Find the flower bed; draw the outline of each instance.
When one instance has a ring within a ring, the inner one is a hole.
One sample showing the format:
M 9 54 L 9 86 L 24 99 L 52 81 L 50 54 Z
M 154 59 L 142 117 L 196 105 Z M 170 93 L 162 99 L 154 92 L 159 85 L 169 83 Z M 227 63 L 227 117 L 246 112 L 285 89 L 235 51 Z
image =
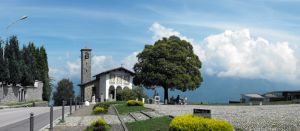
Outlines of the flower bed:
M 233 131 L 233 129 L 234 129 L 232 125 L 226 121 L 222 120 L 210 119 L 188 114 L 189 115 L 184 115 L 175 117 L 171 122 L 170 125 L 170 131 L 209 131 Z
M 95 121 L 91 124 L 91 125 L 86 128 L 85 131 L 107 131 L 112 127 L 108 124 L 107 123 L 104 119 L 99 119 Z
M 143 102 L 134 100 L 128 100 L 127 102 L 127 106 L 142 106 L 145 104 Z

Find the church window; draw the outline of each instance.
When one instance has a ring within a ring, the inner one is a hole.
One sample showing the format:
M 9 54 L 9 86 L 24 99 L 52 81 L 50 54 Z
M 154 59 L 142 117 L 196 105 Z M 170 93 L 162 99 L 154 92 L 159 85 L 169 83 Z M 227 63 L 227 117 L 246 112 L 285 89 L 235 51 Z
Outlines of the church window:
M 87 52 L 85 52 L 85 59 L 89 59 L 89 53 Z
M 110 84 L 115 84 L 115 75 L 111 74 L 110 75 Z
M 122 76 L 117 76 L 117 84 L 122 84 Z
M 125 85 L 129 85 L 130 77 L 131 76 L 124 76 L 124 83 Z

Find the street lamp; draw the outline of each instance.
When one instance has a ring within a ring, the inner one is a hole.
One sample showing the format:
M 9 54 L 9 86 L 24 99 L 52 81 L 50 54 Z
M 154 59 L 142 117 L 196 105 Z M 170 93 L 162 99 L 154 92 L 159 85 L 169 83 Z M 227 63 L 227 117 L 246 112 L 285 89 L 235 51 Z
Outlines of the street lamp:
M 28 16 L 22 16 L 22 17 L 8 25 L 6 28 L 7 31 L 12 25 L 13 25 L 19 21 L 24 20 L 28 18 Z
M 5 34 L 7 34 L 8 30 L 11 26 L 15 24 L 19 21 L 20 21 L 24 20 L 28 18 L 28 16 L 25 16 L 25 15 L 21 17 L 17 20 L 9 24 L 6 28 Z M 3 58 L 4 60 L 5 51 L 4 47 L 3 50 Z M 0 55 L 0 57 L 1 57 L 1 56 Z

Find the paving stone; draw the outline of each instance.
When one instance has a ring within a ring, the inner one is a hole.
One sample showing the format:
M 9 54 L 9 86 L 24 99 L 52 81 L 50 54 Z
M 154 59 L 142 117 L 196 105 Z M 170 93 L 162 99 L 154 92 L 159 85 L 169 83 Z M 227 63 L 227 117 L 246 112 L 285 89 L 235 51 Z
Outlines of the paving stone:
M 134 117 L 133 119 L 131 115 L 130 117 L 129 113 L 128 115 L 120 115 L 120 117 L 125 123 L 130 122 L 134 122 L 135 121 Z
M 132 114 L 134 118 L 138 121 L 145 120 L 149 119 L 150 118 L 145 115 L 139 112 L 133 112 L 130 114 Z
M 144 111 L 142 112 L 153 118 L 158 117 L 162 117 L 163 115 L 158 112 L 154 111 Z

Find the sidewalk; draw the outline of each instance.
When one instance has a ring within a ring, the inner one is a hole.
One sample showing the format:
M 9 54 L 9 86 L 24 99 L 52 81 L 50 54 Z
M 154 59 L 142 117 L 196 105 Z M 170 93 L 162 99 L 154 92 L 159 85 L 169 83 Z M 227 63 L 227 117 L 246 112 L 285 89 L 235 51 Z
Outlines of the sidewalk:
M 122 131 L 123 129 L 121 123 L 118 118 L 113 108 L 111 107 L 109 108 L 108 113 L 109 114 L 93 115 L 91 114 L 92 112 L 93 105 L 87 107 L 83 107 L 77 110 L 69 116 L 65 117 L 65 121 L 64 123 L 60 123 L 59 121 L 56 122 L 54 128 L 55 131 L 82 131 L 94 121 L 100 118 L 101 118 L 107 121 L 107 123 L 111 125 L 112 126 L 111 131 Z

